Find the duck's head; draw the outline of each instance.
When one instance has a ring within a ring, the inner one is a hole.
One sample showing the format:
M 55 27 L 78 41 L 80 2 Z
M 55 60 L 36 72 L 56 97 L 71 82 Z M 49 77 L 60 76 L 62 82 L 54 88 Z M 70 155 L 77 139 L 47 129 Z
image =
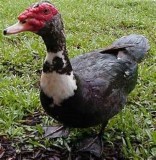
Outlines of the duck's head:
M 29 31 L 39 34 L 42 29 L 46 27 L 44 26 L 48 26 L 47 24 L 52 22 L 55 16 L 59 15 L 58 10 L 49 2 L 45 1 L 43 2 L 37 3 L 28 8 L 18 16 L 18 22 L 15 24 L 9 27 L 4 30 L 4 35 L 15 34 L 20 32 Z

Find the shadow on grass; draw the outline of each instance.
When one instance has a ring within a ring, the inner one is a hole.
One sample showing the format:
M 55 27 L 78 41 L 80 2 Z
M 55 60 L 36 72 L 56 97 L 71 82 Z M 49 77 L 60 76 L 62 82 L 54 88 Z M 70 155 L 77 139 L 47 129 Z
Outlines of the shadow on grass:
M 3 160 L 123 160 L 127 159 L 123 157 L 122 152 L 122 140 L 115 140 L 114 142 L 110 143 L 104 140 L 104 144 L 103 153 L 102 157 L 98 158 L 86 152 L 86 153 L 77 152 L 76 148 L 82 137 L 82 139 L 84 138 L 82 134 L 79 138 L 72 139 L 68 144 L 63 143 L 61 147 L 61 145 L 56 145 L 54 140 L 50 145 L 46 146 L 46 141 L 47 140 L 38 138 L 38 133 L 33 133 L 27 132 L 27 135 L 23 138 L 19 137 L 12 139 L 7 138 L 7 136 L 3 135 L 4 136 L 0 136 L 0 159 Z M 23 118 L 23 121 L 19 122 L 23 125 L 34 126 L 41 123 L 41 117 L 42 117 L 40 113 L 36 112 L 33 116 L 29 115 Z M 37 145 L 34 147 L 32 144 L 32 142 Z M 48 141 L 50 141 L 49 138 Z
M 1 135 L 0 140 L 1 145 L 0 152 L 1 160 L 32 160 L 30 159 L 37 160 L 105 160 L 103 159 L 110 160 L 125 160 L 121 153 L 122 143 L 123 142 L 114 142 L 114 147 L 110 146 L 110 144 L 106 143 L 105 144 L 102 157 L 100 158 L 98 158 L 94 156 L 89 153 L 79 153 L 75 150 L 73 148 L 70 153 L 67 149 L 63 149 L 59 147 L 53 146 L 46 148 L 39 147 L 30 149 L 24 149 L 24 147 L 26 144 L 25 142 L 21 143 L 18 142 L 18 140 L 19 139 L 9 140 L 5 138 L 7 137 L 3 136 L 3 138 Z M 17 148 L 11 145 L 16 144 L 17 144 L 18 143 L 18 148 Z M 73 146 L 73 144 L 69 144 L 72 146 Z M 20 150 L 18 149 L 19 147 L 20 149 Z

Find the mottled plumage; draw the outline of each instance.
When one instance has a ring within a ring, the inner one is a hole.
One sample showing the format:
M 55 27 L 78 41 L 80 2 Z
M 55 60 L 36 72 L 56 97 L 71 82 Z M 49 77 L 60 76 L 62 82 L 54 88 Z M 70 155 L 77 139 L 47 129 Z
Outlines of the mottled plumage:
M 89 127 L 100 124 L 106 125 L 109 119 L 121 111 L 125 104 L 128 95 L 135 87 L 137 79 L 137 63 L 141 61 L 149 48 L 148 41 L 144 36 L 134 34 L 120 38 L 109 47 L 104 49 L 101 49 L 75 57 L 70 61 L 67 54 L 66 45 L 62 20 L 60 15 L 55 7 L 49 3 L 45 2 L 40 2 L 42 3 L 36 4 L 28 9 L 19 16 L 19 23 L 13 26 L 7 28 L 4 32 L 4 34 L 11 34 L 26 31 L 31 31 L 41 36 L 47 48 L 47 55 L 43 66 L 43 70 L 41 78 L 41 89 L 40 98 L 43 107 L 48 114 L 66 126 L 71 127 Z M 23 29 L 20 29 L 21 25 Z

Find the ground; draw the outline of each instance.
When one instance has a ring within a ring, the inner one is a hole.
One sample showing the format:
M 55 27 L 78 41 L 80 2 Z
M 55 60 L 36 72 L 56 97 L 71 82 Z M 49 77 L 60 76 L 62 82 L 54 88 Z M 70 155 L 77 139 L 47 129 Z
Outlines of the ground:
M 71 58 L 77 55 L 99 48 L 103 48 L 109 45 L 116 39 L 122 36 L 134 33 L 145 35 L 149 40 L 151 48 L 144 61 L 139 66 L 139 76 L 137 85 L 134 91 L 129 95 L 128 102 L 122 112 L 110 120 L 103 136 L 104 144 L 104 149 L 102 159 L 106 159 L 110 160 L 115 159 L 133 159 L 140 160 L 156 158 L 156 84 L 156 19 L 156 2 L 151 0 L 147 1 L 141 1 L 127 0 L 123 1 L 117 0 L 87 0 L 82 1 L 74 0 L 53 0 L 53 2 L 59 9 L 64 20 L 67 42 L 68 53 Z M 76 152 L 76 146 L 80 139 L 90 134 L 98 132 L 99 127 L 86 129 L 82 130 L 78 129 L 71 129 L 69 137 L 50 140 L 47 138 L 43 138 L 42 126 L 58 125 L 58 123 L 44 113 L 39 100 L 39 79 L 42 68 L 42 64 L 45 56 L 45 49 L 41 39 L 31 33 L 20 33 L 22 34 L 5 37 L 0 33 L 0 123 L 0 159 L 7 160 L 44 159 L 48 160 L 57 159 L 65 159 L 69 158 L 73 160 L 88 159 L 99 159 L 88 154 L 84 155 Z M 1 18 L 0 19 L 0 25 L 1 33 L 4 28 L 16 22 L 16 16 L 28 6 L 35 2 L 35 0 L 23 1 L 8 0 L 7 2 L 2 0 L 0 7 Z

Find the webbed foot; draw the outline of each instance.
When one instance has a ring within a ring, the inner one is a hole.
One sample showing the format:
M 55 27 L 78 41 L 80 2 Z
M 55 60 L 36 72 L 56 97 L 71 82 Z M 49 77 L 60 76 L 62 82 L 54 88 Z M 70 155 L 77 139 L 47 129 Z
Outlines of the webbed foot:
M 101 157 L 103 150 L 103 144 L 102 137 L 99 133 L 97 136 L 84 139 L 82 142 L 81 141 L 79 147 L 78 152 L 88 152 L 92 154 L 97 157 Z
M 67 127 L 61 126 L 56 126 L 54 127 L 43 127 L 44 133 L 44 134 L 43 138 L 47 138 L 45 137 L 51 138 L 55 138 L 64 137 L 64 138 L 68 137 L 69 133 L 69 129 L 65 128 Z
M 93 137 L 87 138 L 85 139 L 81 142 L 80 143 L 79 147 L 78 152 L 88 152 L 97 157 L 101 157 L 102 156 L 103 148 L 103 142 L 102 138 L 104 130 L 108 122 L 104 123 L 103 123 L 101 127 L 101 129 L 98 135 L 97 135 Z

